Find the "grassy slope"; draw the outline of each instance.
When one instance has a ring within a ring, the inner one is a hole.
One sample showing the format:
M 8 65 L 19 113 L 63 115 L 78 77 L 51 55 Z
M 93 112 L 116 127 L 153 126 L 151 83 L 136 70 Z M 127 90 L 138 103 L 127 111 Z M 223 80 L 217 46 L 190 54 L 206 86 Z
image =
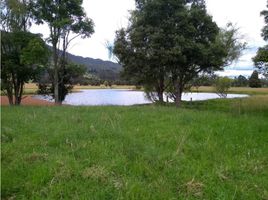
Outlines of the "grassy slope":
M 268 137 L 268 96 L 259 96 L 241 100 L 214 100 L 185 105 L 183 109 L 178 110 L 173 107 L 149 106 L 115 107 L 2 107 L 2 199 L 14 197 L 20 199 L 157 199 L 268 199 L 268 149 L 267 145 Z

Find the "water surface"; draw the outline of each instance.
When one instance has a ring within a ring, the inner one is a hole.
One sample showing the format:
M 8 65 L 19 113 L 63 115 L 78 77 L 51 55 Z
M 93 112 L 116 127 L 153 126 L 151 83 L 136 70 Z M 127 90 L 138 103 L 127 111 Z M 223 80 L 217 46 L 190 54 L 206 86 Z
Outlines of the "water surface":
M 65 99 L 64 104 L 73 105 L 123 105 L 128 106 L 126 105 L 144 104 L 153 103 L 145 97 L 145 93 L 142 91 L 137 91 L 121 89 L 85 89 L 75 93 L 71 93 L 67 95 Z M 213 93 L 183 93 L 182 100 L 187 101 L 191 101 L 189 100 L 195 101 L 212 99 L 221 98 L 217 94 Z M 249 95 L 237 94 L 228 94 L 226 98 L 239 98 L 246 97 Z M 39 95 L 36 95 L 35 98 L 49 100 L 47 101 L 52 101 L 52 98 Z

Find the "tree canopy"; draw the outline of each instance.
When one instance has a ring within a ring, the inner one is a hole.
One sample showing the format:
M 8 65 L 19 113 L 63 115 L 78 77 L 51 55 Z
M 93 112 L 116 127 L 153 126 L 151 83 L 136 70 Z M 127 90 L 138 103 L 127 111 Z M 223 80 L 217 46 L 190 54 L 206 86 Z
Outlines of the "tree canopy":
M 2 39 L 1 46 L 2 59 L 1 60 L 1 89 L 6 91 L 9 99 L 9 103 L 19 105 L 21 101 L 23 90 L 23 85 L 30 80 L 35 79 L 38 74 L 40 70 L 47 62 L 49 55 L 49 53 L 44 41 L 37 35 L 32 34 L 28 32 L 24 32 L 1 32 Z
M 253 88 L 260 88 L 261 86 L 261 80 L 260 80 L 258 75 L 259 75 L 257 71 L 255 69 L 249 79 L 249 86 Z
M 32 1 L 31 6 L 34 18 L 37 24 L 48 24 L 50 32 L 49 41 L 52 45 L 53 63 L 54 72 L 53 77 L 55 103 L 61 103 L 62 100 L 59 95 L 64 77 L 60 72 L 63 71 L 67 64 L 66 52 L 70 43 L 76 38 L 79 37 L 85 38 L 90 36 L 94 31 L 93 27 L 94 25 L 92 20 L 87 17 L 85 12 L 82 6 L 82 0 L 70 0 L 66 1 L 60 0 L 38 0 Z M 60 53 L 59 49 L 63 50 Z
M 263 46 L 265 47 L 260 47 L 257 52 L 257 54 L 253 59 L 253 61 L 256 67 L 258 68 L 259 72 L 263 74 L 267 79 L 268 77 L 268 45 Z M 265 25 L 262 30 L 262 36 L 265 41 L 268 41 L 268 10 L 265 10 L 261 12 L 261 15 L 264 16 Z M 267 4 L 267 9 L 268 7 L 268 2 Z
M 33 34 L 27 31 L 31 24 L 29 7 L 30 3 L 26 0 L 22 1 L 16 0 L 3 0 L 1 3 L 1 69 L 1 89 L 6 92 L 9 100 L 9 103 L 19 105 L 22 97 L 24 84 L 37 76 L 40 68 L 44 66 L 48 62 L 49 53 L 44 41 L 43 41 L 39 35 Z
M 226 64 L 236 59 L 244 46 L 236 40 L 234 38 L 236 31 L 230 26 L 226 29 L 221 30 L 208 14 L 203 0 L 154 0 L 150 1 L 136 0 L 136 8 L 132 13 L 130 19 L 130 26 L 126 29 L 117 30 L 114 49 L 114 53 L 117 57 L 124 68 L 124 75 L 135 80 L 143 85 L 155 95 L 148 95 L 153 97 L 157 100 L 163 102 L 163 94 L 166 90 L 173 97 L 178 107 L 181 101 L 181 95 L 189 82 L 200 73 L 223 69 Z

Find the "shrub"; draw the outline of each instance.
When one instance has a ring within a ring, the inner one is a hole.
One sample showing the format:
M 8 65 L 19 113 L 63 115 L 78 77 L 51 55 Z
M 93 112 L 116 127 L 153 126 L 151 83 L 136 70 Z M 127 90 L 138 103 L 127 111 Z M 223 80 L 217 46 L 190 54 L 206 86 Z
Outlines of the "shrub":
M 219 77 L 216 81 L 214 86 L 217 94 L 222 98 L 226 98 L 227 97 L 227 93 L 231 86 L 232 80 L 227 77 Z

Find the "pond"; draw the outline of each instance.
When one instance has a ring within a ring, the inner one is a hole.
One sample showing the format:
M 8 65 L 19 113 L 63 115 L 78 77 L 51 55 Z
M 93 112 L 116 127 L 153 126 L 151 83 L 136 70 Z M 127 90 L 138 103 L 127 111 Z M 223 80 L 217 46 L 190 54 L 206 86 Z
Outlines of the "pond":
M 85 89 L 75 93 L 71 93 L 67 95 L 63 104 L 74 105 L 85 105 L 83 106 L 89 105 L 93 106 L 94 105 L 121 105 L 128 106 L 126 105 L 144 104 L 153 103 L 147 99 L 146 99 L 144 91 L 139 91 L 120 89 Z M 182 100 L 187 101 L 191 101 L 189 100 L 195 101 L 212 99 L 221 98 L 217 94 L 213 93 L 183 93 Z M 246 97 L 249 95 L 237 94 L 228 94 L 226 98 L 239 98 Z M 52 101 L 52 97 L 37 95 L 33 98 L 43 99 L 48 101 Z

